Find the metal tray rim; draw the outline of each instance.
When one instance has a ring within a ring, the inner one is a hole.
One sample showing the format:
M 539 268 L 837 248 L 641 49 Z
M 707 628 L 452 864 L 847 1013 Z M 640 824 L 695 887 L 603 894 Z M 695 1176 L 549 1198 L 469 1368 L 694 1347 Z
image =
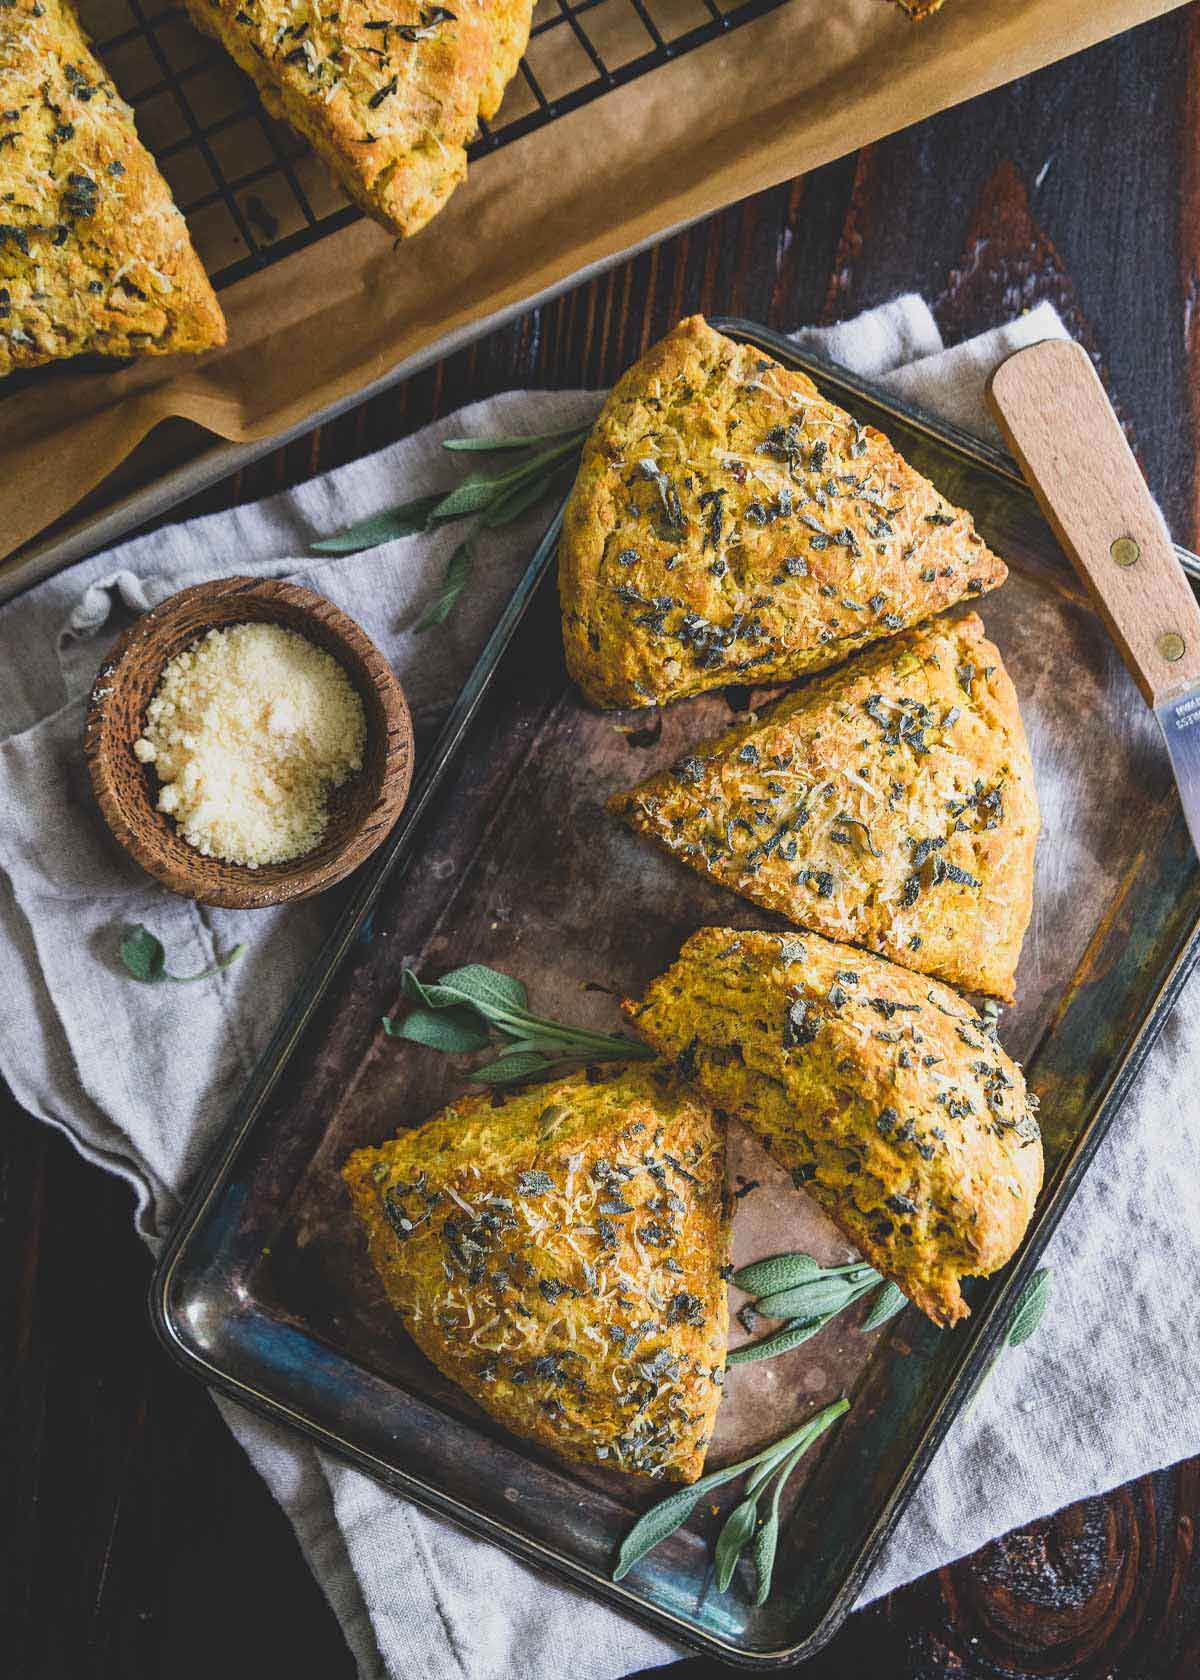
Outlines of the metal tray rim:
M 402 862 L 411 837 L 440 782 L 541 579 L 552 561 L 562 513 L 555 514 L 465 685 L 398 825 L 305 975 L 252 1075 L 168 1240 L 151 1280 L 148 1303 L 152 1326 L 167 1352 L 183 1367 L 249 1408 L 295 1428 L 318 1444 L 463 1527 L 590 1592 L 684 1644 L 737 1665 L 762 1671 L 790 1666 L 811 1656 L 833 1637 L 849 1613 L 867 1575 L 950 1427 L 982 1377 L 1007 1324 L 1010 1309 L 1035 1268 L 1189 975 L 1200 960 L 1200 918 L 1181 937 L 1159 991 L 1109 1074 L 1086 1131 L 1074 1145 L 1052 1196 L 1037 1213 L 1009 1275 L 967 1325 L 956 1370 L 853 1564 L 822 1617 L 795 1645 L 752 1651 L 705 1632 L 589 1568 L 553 1553 L 539 1542 L 468 1506 L 298 1413 L 288 1404 L 229 1375 L 191 1346 L 177 1312 L 176 1270 L 313 1012 L 392 869 Z M 714 317 L 711 324 L 858 396 L 993 472 L 1032 497 L 1005 452 L 905 404 L 870 382 L 798 349 L 788 338 L 758 324 L 736 318 Z M 1181 549 L 1189 570 L 1200 576 L 1200 559 Z

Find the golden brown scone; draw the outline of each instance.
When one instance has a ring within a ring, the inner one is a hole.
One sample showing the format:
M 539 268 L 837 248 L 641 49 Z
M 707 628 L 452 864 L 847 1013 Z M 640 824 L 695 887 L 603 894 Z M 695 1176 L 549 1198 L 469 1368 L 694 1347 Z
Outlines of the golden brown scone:
M 831 671 L 609 802 L 609 809 L 680 861 L 800 926 L 883 954 L 902 966 L 1011 1001 L 1014 974 L 1032 905 L 1033 860 L 1040 821 L 1029 753 L 1013 686 L 977 615 L 911 630 Z
M 1010 1259 L 1027 1227 L 1043 1177 L 1040 1135 L 1021 1072 L 961 998 L 943 985 L 813 934 L 796 937 L 706 927 L 688 940 L 676 964 L 649 987 L 644 1002 L 624 1005 L 638 1032 L 716 1107 L 748 1124 L 864 1255 L 936 1323 L 950 1325 L 967 1314 L 959 1278 L 992 1273 Z
M 85 352 L 116 356 L 203 350 L 226 341 L 224 319 L 169 189 L 136 134 L 133 114 L 95 60 L 71 8 L 61 0 L 4 0 L 0 7 L 0 375 Z
M 724 1379 L 728 1237 L 723 1128 L 701 1099 L 683 1092 L 660 1063 L 600 1068 L 523 1090 L 496 1106 L 491 1095 L 466 1096 L 418 1129 L 352 1156 L 343 1172 L 377 1272 L 411 1336 L 435 1365 L 507 1428 L 575 1461 L 688 1482 L 700 1475 Z
M 296 9 L 286 0 L 186 0 L 197 25 L 215 36 L 256 84 L 266 109 L 298 130 L 328 163 L 349 195 L 370 215 L 400 237 L 416 233 L 438 212 L 467 173 L 466 145 L 476 136 L 479 119 L 493 116 L 527 45 L 533 0 L 451 0 L 450 8 L 403 0 L 345 0 L 333 7 Z
M 1003 582 L 1007 569 L 984 545 L 967 514 L 948 505 L 930 483 L 905 463 L 880 432 L 860 426 L 800 373 L 790 372 L 750 345 L 736 345 L 695 316 L 683 322 L 621 378 L 583 448 L 580 470 L 566 510 L 559 550 L 559 583 L 568 669 L 591 703 L 611 708 L 668 701 L 728 683 L 777 681 L 834 665 L 863 646 Z

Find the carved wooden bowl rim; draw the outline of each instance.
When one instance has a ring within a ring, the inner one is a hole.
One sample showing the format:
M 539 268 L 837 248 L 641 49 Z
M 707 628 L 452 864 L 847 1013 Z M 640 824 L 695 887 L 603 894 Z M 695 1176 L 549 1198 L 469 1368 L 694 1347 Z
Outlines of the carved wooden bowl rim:
M 314 895 L 341 881 L 377 849 L 397 820 L 410 790 L 413 756 L 412 722 L 405 696 L 387 661 L 357 623 L 322 595 L 286 580 L 234 576 L 187 587 L 137 619 L 116 642 L 100 668 L 91 691 L 84 737 L 84 750 L 93 791 L 111 833 L 140 866 L 168 889 L 207 905 L 238 909 L 263 908 Z M 362 700 L 367 721 L 363 767 L 331 795 L 329 825 L 315 849 L 292 861 L 252 868 L 203 855 L 181 837 L 170 818 L 156 809 L 158 784 L 152 767 L 137 760 L 132 747 L 145 728 L 146 710 L 168 661 L 211 629 L 247 622 L 269 622 L 294 630 L 335 657 Z

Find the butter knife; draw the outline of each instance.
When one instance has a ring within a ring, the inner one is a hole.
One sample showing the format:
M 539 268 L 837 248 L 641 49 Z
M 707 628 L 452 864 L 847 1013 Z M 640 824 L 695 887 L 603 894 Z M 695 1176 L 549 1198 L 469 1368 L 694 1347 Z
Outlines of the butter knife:
M 1161 725 L 1194 846 L 1200 854 L 1200 610 L 1158 510 L 1087 353 L 1073 341 L 1048 340 L 1018 351 L 1001 364 L 990 380 L 989 399 L 1004 436 L 1043 511 L 1107 625 L 1133 677 Z

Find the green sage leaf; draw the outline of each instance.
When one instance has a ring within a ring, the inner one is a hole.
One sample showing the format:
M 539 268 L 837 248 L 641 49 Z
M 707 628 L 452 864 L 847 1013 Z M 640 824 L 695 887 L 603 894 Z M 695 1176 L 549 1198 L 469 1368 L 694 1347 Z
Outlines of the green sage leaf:
M 166 965 L 165 950 L 161 942 L 143 925 L 137 924 L 126 927 L 120 946 L 121 959 L 128 972 L 137 980 L 150 983 L 162 981 L 166 979 Z
M 441 523 L 475 513 L 490 505 L 507 487 L 508 475 L 491 475 L 473 472 L 442 497 L 430 515 L 431 521 Z
M 472 1006 L 486 1013 L 489 1008 L 501 1008 L 507 1012 L 515 1010 L 525 1012 L 528 1007 L 528 991 L 520 980 L 481 964 L 471 964 L 448 972 L 440 977 L 438 985 L 454 992 Z
M 755 1308 L 764 1316 L 776 1318 L 813 1317 L 838 1313 L 851 1303 L 879 1277 L 871 1271 L 869 1278 L 861 1283 L 852 1276 L 846 1278 L 824 1274 L 790 1288 L 759 1298 Z
M 563 469 L 557 468 L 526 483 L 520 483 L 498 497 L 481 515 L 480 526 L 487 528 L 495 528 L 511 522 L 549 494 L 553 487 L 565 477 Z
M 435 492 L 361 520 L 343 532 L 311 542 L 311 548 L 320 553 L 335 554 L 359 552 L 405 536 L 420 534 L 429 530 L 432 513 L 444 498 L 445 492 Z
M 1031 1277 L 1025 1287 L 1019 1300 L 1005 1340 L 1009 1347 L 1019 1346 L 1033 1335 L 1042 1321 L 1049 1299 L 1050 1268 L 1039 1268 Z
M 765 1296 L 796 1285 L 820 1274 L 822 1268 L 812 1255 L 802 1253 L 780 1255 L 749 1264 L 736 1271 L 732 1280 L 738 1287 L 754 1297 Z
M 416 633 L 421 633 L 444 622 L 452 610 L 470 577 L 474 562 L 474 553 L 471 541 L 468 537 L 455 548 L 446 566 L 439 592 L 425 609 L 414 628 Z
M 780 1526 L 778 1512 L 772 1508 L 757 1531 L 753 1542 L 752 1555 L 757 1577 L 757 1587 L 754 1601 L 757 1606 L 764 1605 L 770 1593 Z
M 473 1011 L 465 1008 L 436 1010 L 416 1009 L 398 1023 L 384 1017 L 383 1028 L 389 1037 L 407 1040 L 449 1054 L 465 1054 L 478 1052 L 489 1047 L 491 1040 L 489 1033 L 480 1025 Z
M 753 1496 L 745 1499 L 737 1506 L 724 1523 L 717 1541 L 714 1557 L 716 1589 L 723 1593 L 728 1589 L 740 1555 L 752 1539 L 757 1521 L 757 1501 Z
M 618 1034 L 605 1034 L 536 1016 L 529 1012 L 526 988 L 518 979 L 477 963 L 447 972 L 436 981 L 424 982 L 412 969 L 403 972 L 400 995 L 417 1006 L 417 1024 L 410 1030 L 405 1023 L 388 1023 L 385 1028 L 391 1036 L 410 1038 L 450 1054 L 465 1048 L 469 1013 L 481 1018 L 470 1023 L 479 1034 L 478 1049 L 493 1041 L 482 1031 L 481 1022 L 509 1041 L 503 1057 L 474 1071 L 473 1077 L 485 1083 L 511 1083 L 562 1064 L 644 1059 L 655 1055 L 649 1047 Z M 430 1014 L 454 1016 L 456 1027 L 441 1032 L 432 1020 L 421 1018 Z
M 909 1303 L 903 1293 L 894 1282 L 886 1281 L 875 1295 L 868 1312 L 859 1328 L 864 1333 L 875 1329 L 887 1322 L 904 1308 Z
M 165 950 L 160 941 L 140 923 L 125 927 L 119 950 L 122 962 L 133 979 L 149 983 L 189 984 L 208 979 L 233 965 L 244 953 L 246 946 L 241 942 L 211 967 L 194 975 L 180 976 L 167 972 Z
M 408 1001 L 433 1009 L 462 1006 L 464 1000 L 459 994 L 434 982 L 424 983 L 414 971 L 407 969 L 402 974 L 401 995 Z
M 726 1357 L 727 1367 L 777 1356 L 802 1344 L 820 1331 L 833 1315 L 826 1315 L 809 1320 L 795 1320 L 789 1325 L 760 1341 L 744 1345 L 729 1352 Z
M 541 444 L 552 443 L 570 437 L 577 437 L 581 442 L 587 434 L 587 428 L 571 427 L 543 434 L 443 439 L 442 448 L 456 452 L 491 452 L 519 450 Z
M 534 1051 L 503 1056 L 494 1062 L 472 1070 L 470 1077 L 475 1081 L 490 1084 L 516 1083 L 533 1076 L 543 1074 L 552 1068 L 553 1064 L 542 1054 Z
M 702 1497 L 712 1489 L 740 1475 L 748 1466 L 745 1461 L 705 1476 L 695 1483 L 665 1498 L 643 1515 L 622 1542 L 613 1574 L 613 1580 L 621 1580 L 637 1561 L 687 1522 Z

